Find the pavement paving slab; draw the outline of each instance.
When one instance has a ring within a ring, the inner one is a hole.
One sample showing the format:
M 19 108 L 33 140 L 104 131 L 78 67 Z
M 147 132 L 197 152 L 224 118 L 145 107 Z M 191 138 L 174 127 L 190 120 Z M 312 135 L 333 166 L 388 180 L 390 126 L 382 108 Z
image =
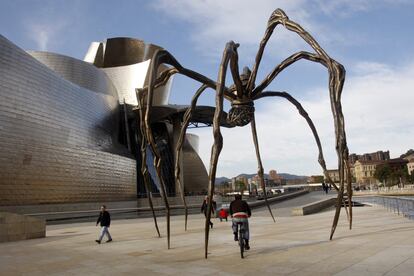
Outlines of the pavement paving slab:
M 334 212 L 330 210 L 312 215 L 295 217 L 285 216 L 277 217 L 274 224 L 265 208 L 254 212 L 250 220 L 251 240 L 251 250 L 246 253 L 245 259 L 240 259 L 239 249 L 232 236 L 231 223 L 214 219 L 214 228 L 210 231 L 209 258 L 204 260 L 204 216 L 199 214 L 189 216 L 188 231 L 184 231 L 184 217 L 175 215 L 171 220 L 171 250 L 167 249 L 165 233 L 166 226 L 164 218 L 159 217 L 159 224 L 163 237 L 158 239 L 152 218 L 144 218 L 113 221 L 110 230 L 114 242 L 109 243 L 95 244 L 100 229 L 93 223 L 78 223 L 47 226 L 47 238 L 4 243 L 0 243 L 0 275 L 170 275 L 341 275 L 414 275 L 414 222 L 408 219 L 389 212 L 380 207 L 368 206 L 354 208 L 353 230 L 349 230 L 346 214 L 342 212 L 337 230 L 331 242 L 329 238 Z M 277 204 L 273 208 L 277 215 Z

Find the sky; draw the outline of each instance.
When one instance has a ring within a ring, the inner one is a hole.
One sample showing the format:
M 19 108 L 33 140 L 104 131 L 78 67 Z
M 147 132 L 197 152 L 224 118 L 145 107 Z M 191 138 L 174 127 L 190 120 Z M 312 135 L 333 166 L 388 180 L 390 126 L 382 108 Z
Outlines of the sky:
M 414 33 L 413 28 L 414 0 L 258 0 L 254 1 L 240 0 L 155 0 L 151 1 L 129 0 L 112 1 L 108 0 L 0 0 L 0 34 L 25 50 L 40 50 L 54 52 L 83 59 L 91 41 L 102 41 L 111 37 L 133 37 L 164 47 L 184 66 L 207 76 L 212 79 L 217 79 L 218 69 L 226 42 L 232 40 L 239 43 L 239 65 L 252 67 L 259 43 L 264 33 L 269 15 L 277 8 L 282 8 L 292 20 L 298 23 L 313 36 L 331 57 L 345 66 L 347 73 L 342 97 L 342 101 L 349 152 L 359 154 L 381 150 L 389 150 L 392 158 L 397 157 L 414 147 Z M 261 154 L 265 172 L 274 169 L 281 173 L 304 175 L 323 174 L 317 161 L 318 151 L 309 128 L 294 106 L 280 98 L 267 98 L 255 102 L 257 127 Z M 301 60 L 285 70 L 273 81 L 268 90 L 288 92 L 300 101 L 314 122 L 321 140 L 328 168 L 333 169 L 337 166 L 334 135 L 333 117 L 330 109 L 327 71 L 322 65 Z M 231 177 L 243 173 L 253 173 L 258 170 L 250 126 L 241 128 L 222 129 L 224 145 L 219 161 L 217 176 Z M 274 67 L 291 54 L 301 50 L 312 51 L 301 38 L 279 26 L 274 33 L 265 51 L 257 79 L 261 81 Z M 176 76 L 174 80 L 170 98 L 170 104 L 188 104 L 199 84 L 183 76 Z M 211 127 L 190 130 L 199 136 L 199 153 L 208 170 L 213 137 Z M 198 101 L 202 105 L 214 105 L 214 91 L 210 90 Z M 225 102 L 225 111 L 231 106 Z M 232 85 L 229 77 L 226 85 Z

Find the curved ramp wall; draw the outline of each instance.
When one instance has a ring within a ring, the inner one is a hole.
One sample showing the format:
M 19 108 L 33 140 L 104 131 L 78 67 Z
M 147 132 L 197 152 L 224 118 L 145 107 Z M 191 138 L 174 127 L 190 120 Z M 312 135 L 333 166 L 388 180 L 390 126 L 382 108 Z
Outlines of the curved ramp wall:
M 183 147 L 183 174 L 185 190 L 187 192 L 193 192 L 197 193 L 206 192 L 208 187 L 208 174 L 206 169 L 198 153 L 199 136 L 192 134 L 186 134 L 186 140 Z
M 84 88 L 63 78 L 0 35 L 0 192 L 0 205 L 18 205 L 81 202 L 88 202 L 129 200 L 136 198 L 136 161 L 119 147 L 112 137 L 116 131 L 116 117 L 118 105 L 117 99 L 109 93 L 95 92 Z

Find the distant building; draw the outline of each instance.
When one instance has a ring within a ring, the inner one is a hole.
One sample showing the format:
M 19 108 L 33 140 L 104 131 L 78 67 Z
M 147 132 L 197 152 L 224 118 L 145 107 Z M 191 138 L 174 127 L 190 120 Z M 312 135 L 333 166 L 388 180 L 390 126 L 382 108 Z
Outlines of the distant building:
M 324 176 L 322 175 L 313 175 L 309 177 L 307 181 L 309 183 L 320 183 L 324 180 Z
M 350 166 L 350 171 L 352 179 L 353 180 L 351 180 L 353 184 L 356 180 L 355 173 L 355 164 L 349 164 Z
M 256 175 L 251 178 L 251 179 L 253 183 L 259 184 L 260 182 L 260 177 L 257 175 Z
M 277 180 L 281 177 L 277 174 L 277 171 L 275 170 L 270 170 L 269 173 L 269 179 L 273 180 Z
M 307 177 L 303 177 L 303 178 L 285 179 L 284 178 L 283 185 L 291 185 L 302 184 L 306 184 L 307 182 Z
M 403 154 L 399 157 L 407 160 L 413 159 L 414 157 L 414 150 L 412 149 L 408 150 L 405 154 Z
M 246 177 L 242 176 L 237 176 L 239 177 L 233 177 L 231 181 L 231 186 L 233 191 L 239 190 L 240 188 L 239 186 L 241 182 L 246 188 L 247 188 L 249 184 L 248 179 Z
M 408 166 L 406 165 L 410 162 L 408 160 L 401 158 L 395 158 L 393 159 L 388 160 L 384 163 L 389 165 L 391 169 L 396 171 L 399 170 L 404 169 Z
M 329 176 L 334 183 L 336 183 L 340 182 L 339 171 L 336 169 L 330 169 L 332 170 L 327 170 L 327 172 Z M 325 180 L 326 181 L 327 181 L 326 177 Z
M 383 161 L 367 161 L 359 160 L 355 162 L 354 167 L 356 182 L 357 183 L 366 185 L 379 184 L 379 181 L 374 177 L 375 171 L 377 166 L 384 163 Z
M 408 172 L 411 176 L 414 172 L 414 158 L 410 159 L 408 163 L 407 164 Z
M 361 155 L 356 155 L 358 154 L 353 153 L 349 155 L 349 160 L 351 164 L 355 164 L 356 161 L 383 161 L 388 160 L 390 159 L 390 155 L 389 151 L 376 151 L 378 152 L 369 153 L 365 153 Z
M 276 170 L 270 170 L 269 173 L 269 181 L 270 181 L 275 185 L 282 185 L 283 183 L 283 177 L 282 177 L 279 175 L 278 175 Z
M 246 177 L 242 176 L 238 176 L 237 178 L 236 176 L 236 181 L 242 182 L 243 184 L 248 185 L 248 179 Z
M 355 164 L 355 172 L 356 182 L 359 184 L 371 185 L 372 184 L 379 184 L 379 181 L 374 177 L 375 173 L 377 167 L 381 165 L 388 165 L 391 169 L 396 171 L 401 169 L 405 169 L 409 161 L 402 158 L 396 158 L 383 161 L 357 161 Z
M 412 149 L 410 149 L 404 154 L 399 157 L 402 158 L 408 161 L 407 165 L 408 173 L 411 175 L 413 173 L 414 169 L 414 150 Z

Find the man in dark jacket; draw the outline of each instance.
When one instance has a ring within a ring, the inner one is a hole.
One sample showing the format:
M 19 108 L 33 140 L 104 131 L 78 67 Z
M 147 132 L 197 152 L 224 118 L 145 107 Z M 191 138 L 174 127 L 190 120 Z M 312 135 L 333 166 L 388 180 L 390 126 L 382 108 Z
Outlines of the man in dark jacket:
M 249 226 L 248 219 L 251 215 L 251 210 L 249 206 L 246 201 L 242 200 L 242 196 L 240 194 L 236 194 L 235 196 L 235 200 L 230 203 L 229 212 L 232 217 L 232 227 L 235 241 L 238 241 L 238 223 L 242 223 L 240 227 L 245 230 L 244 234 L 245 244 L 245 249 L 248 250 L 250 249 L 249 242 Z
M 99 244 L 100 244 L 105 234 L 106 234 L 108 238 L 107 242 L 111 242 L 112 240 L 111 236 L 109 232 L 110 222 L 111 222 L 110 215 L 108 211 L 106 211 L 106 206 L 104 205 L 101 206 L 101 211 L 97 220 L 96 225 L 97 226 L 99 222 L 101 227 L 101 232 L 98 240 L 94 240 Z
M 207 196 L 205 196 L 205 198 L 201 207 L 201 212 L 204 213 L 204 214 L 207 219 L 207 215 L 208 203 L 209 197 Z M 217 205 L 213 198 L 212 202 L 211 217 L 213 216 L 217 207 Z M 210 219 L 209 224 L 212 229 L 213 228 L 213 224 Z

